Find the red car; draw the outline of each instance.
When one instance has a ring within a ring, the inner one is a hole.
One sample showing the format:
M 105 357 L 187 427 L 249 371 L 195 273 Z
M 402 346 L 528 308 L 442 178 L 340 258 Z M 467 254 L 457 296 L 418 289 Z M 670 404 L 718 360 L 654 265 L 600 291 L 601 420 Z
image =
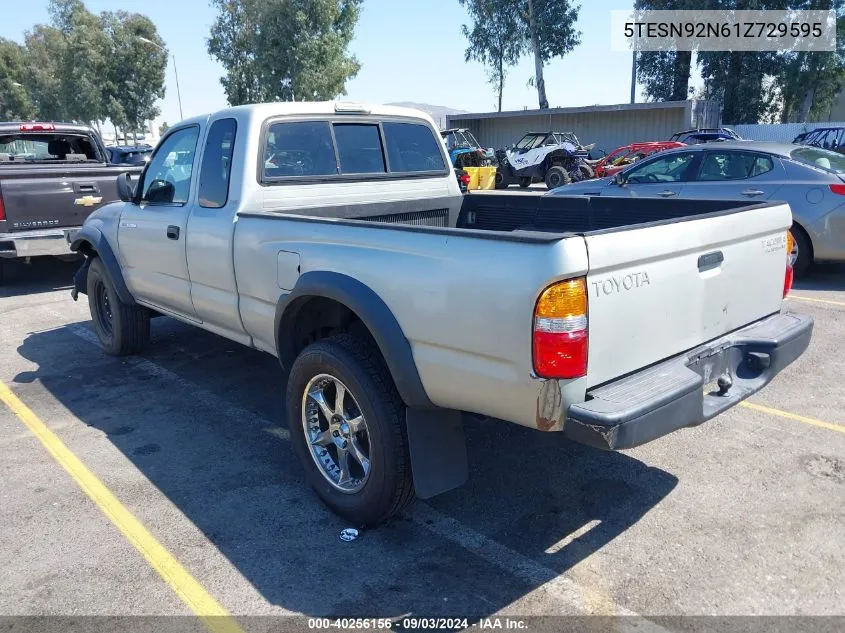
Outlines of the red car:
M 685 143 L 674 141 L 657 141 L 653 142 L 647 142 L 635 143 L 620 147 L 600 159 L 593 167 L 596 177 L 604 177 L 613 175 L 639 159 L 660 151 L 686 146 Z

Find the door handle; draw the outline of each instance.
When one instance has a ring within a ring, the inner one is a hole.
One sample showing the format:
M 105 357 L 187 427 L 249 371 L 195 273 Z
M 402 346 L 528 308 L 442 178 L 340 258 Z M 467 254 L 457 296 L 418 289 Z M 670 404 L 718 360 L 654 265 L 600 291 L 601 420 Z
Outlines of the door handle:
M 659 196 L 664 197 L 670 197 L 678 194 L 677 193 L 676 191 L 669 190 L 665 190 L 663 191 L 658 193 Z
M 762 195 L 765 193 L 761 190 L 747 189 L 743 191 L 742 190 L 741 194 L 748 197 L 752 197 Z
M 171 225 L 167 227 L 167 238 L 174 240 L 178 240 L 180 233 L 180 228 L 177 226 Z
M 75 193 L 98 193 L 99 189 L 96 183 L 83 182 L 83 183 L 73 183 L 73 189 Z

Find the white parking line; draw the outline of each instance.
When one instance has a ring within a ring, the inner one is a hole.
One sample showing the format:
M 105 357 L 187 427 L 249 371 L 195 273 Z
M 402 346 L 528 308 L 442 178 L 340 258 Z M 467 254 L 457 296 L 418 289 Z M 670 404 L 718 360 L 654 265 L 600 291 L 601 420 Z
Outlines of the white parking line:
M 553 594 L 556 602 L 567 607 L 566 611 L 576 614 L 591 614 L 595 611 L 590 605 L 601 605 L 600 615 L 638 615 L 633 612 L 611 602 L 608 596 L 579 585 L 564 575 L 476 531 L 453 518 L 443 514 L 418 499 L 408 514 L 417 525 L 459 546 L 517 578 Z M 217 395 L 147 359 L 136 357 L 128 357 L 123 361 L 132 367 L 150 375 L 163 379 L 169 384 L 189 391 L 195 401 L 215 411 L 232 418 L 246 420 L 250 419 L 264 428 L 272 429 L 273 434 L 282 439 L 289 440 L 289 432 L 260 415 L 226 401 Z M 95 333 L 89 327 L 78 324 L 65 324 L 69 332 L 100 349 L 100 344 Z M 68 317 L 45 306 L 43 309 L 62 322 Z M 649 631 L 660 630 L 651 624 Z

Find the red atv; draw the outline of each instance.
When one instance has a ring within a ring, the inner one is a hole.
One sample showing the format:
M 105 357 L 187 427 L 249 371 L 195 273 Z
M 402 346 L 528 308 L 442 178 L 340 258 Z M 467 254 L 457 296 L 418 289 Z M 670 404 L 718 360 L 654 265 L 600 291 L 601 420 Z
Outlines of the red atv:
M 593 167 L 596 177 L 606 177 L 614 174 L 640 159 L 660 151 L 685 146 L 685 143 L 674 141 L 657 141 L 653 142 L 647 142 L 635 143 L 620 147 L 600 159 Z

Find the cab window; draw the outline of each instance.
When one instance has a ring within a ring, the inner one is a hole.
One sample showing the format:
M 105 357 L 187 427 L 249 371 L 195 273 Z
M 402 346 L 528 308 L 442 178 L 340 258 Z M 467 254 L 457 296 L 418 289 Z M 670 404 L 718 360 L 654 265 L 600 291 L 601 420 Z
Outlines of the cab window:
M 193 163 L 196 151 L 199 130 L 196 125 L 173 132 L 167 136 L 157 149 L 151 160 L 145 173 L 141 199 L 149 204 L 185 204 L 189 199 Z
M 344 124 L 334 124 L 334 133 L 341 173 L 346 174 L 362 174 L 385 173 L 386 169 L 378 125 L 372 124 Z
M 433 133 L 429 126 L 422 124 L 391 122 L 385 122 L 382 126 L 384 131 L 385 141 L 391 172 L 408 172 L 445 171 L 445 165 L 441 150 Z
M 336 175 L 338 171 L 330 125 L 327 121 L 276 122 L 269 127 L 263 159 L 264 177 L 268 178 Z
M 223 207 L 228 199 L 232 157 L 237 126 L 235 119 L 225 118 L 214 122 L 209 129 L 201 166 L 198 197 L 200 206 L 207 208 L 216 208 Z

